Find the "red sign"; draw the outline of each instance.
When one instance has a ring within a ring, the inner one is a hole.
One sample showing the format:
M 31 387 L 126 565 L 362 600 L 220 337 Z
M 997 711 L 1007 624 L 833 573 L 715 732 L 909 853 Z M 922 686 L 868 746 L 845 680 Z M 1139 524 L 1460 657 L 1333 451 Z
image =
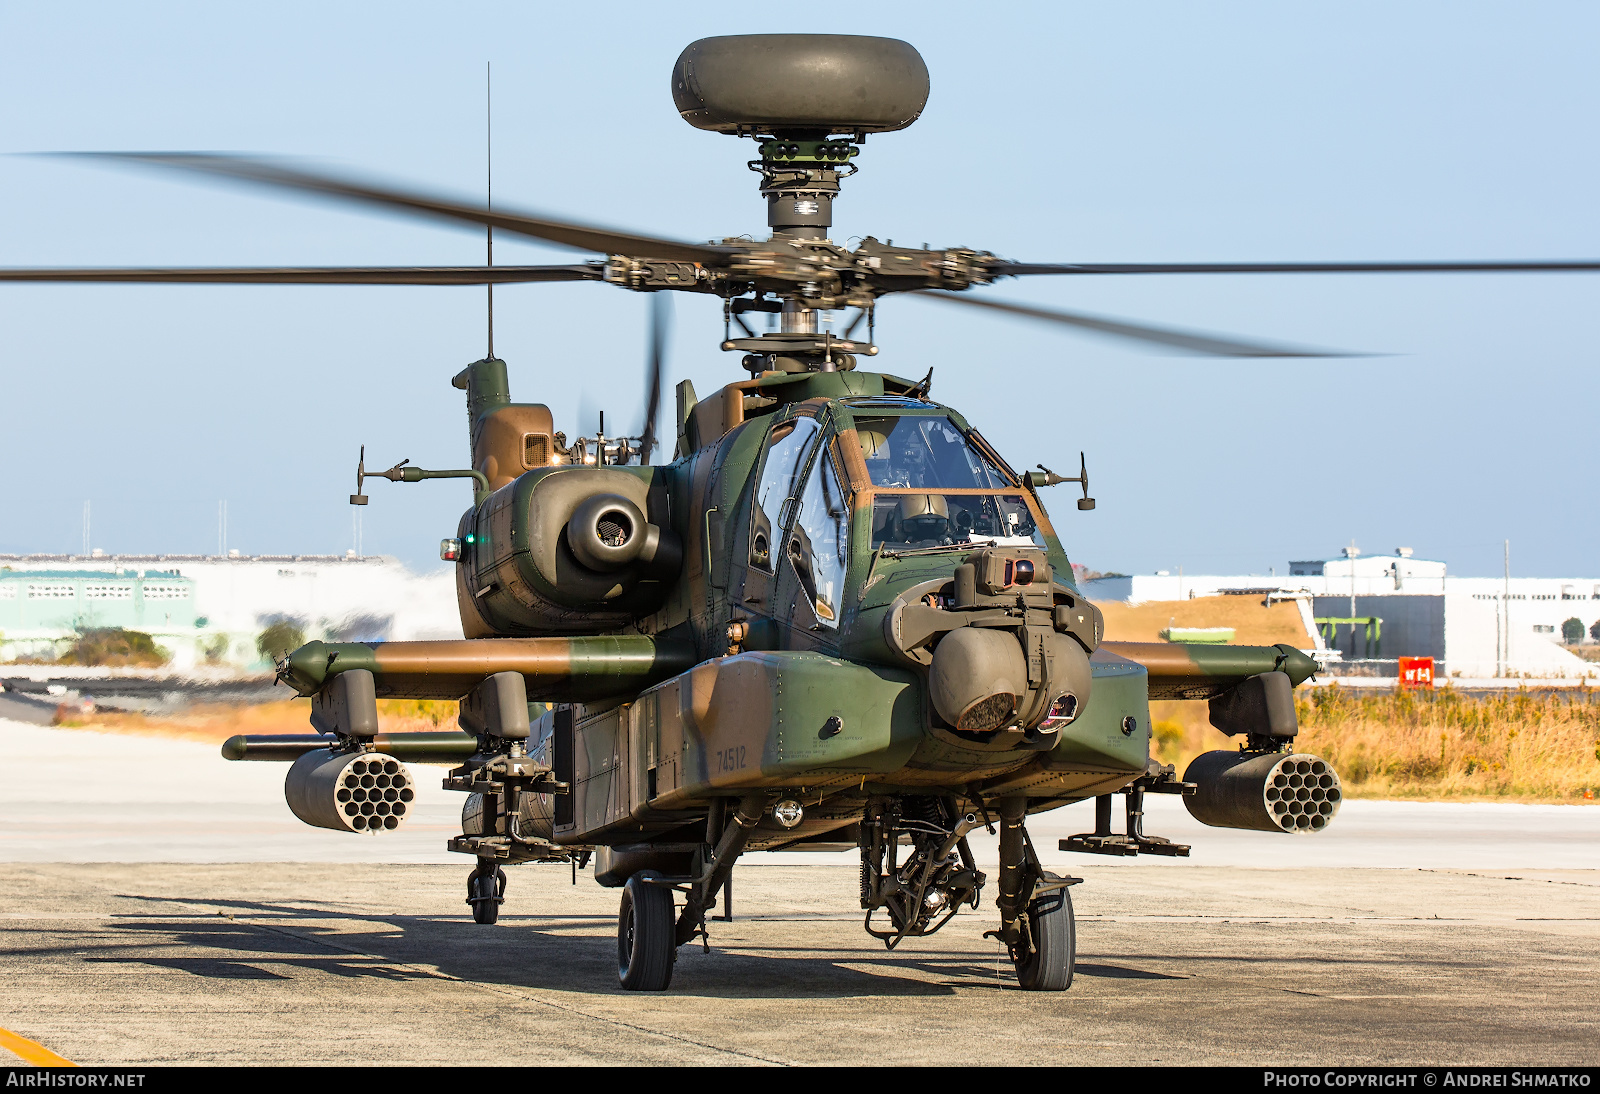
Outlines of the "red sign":
M 1434 659 L 1430 657 L 1399 657 L 1400 684 L 1404 688 L 1432 688 L 1434 676 Z

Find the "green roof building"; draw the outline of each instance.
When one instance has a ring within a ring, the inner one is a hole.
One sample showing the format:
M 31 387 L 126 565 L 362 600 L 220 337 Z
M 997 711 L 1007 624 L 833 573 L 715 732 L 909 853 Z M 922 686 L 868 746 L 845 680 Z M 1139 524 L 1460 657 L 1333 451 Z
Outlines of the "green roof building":
M 94 628 L 120 628 L 157 635 L 192 634 L 197 626 L 195 582 L 175 571 L 145 570 L 0 570 L 0 642 L 13 651 L 30 648 L 39 650 L 73 638 L 79 630 Z

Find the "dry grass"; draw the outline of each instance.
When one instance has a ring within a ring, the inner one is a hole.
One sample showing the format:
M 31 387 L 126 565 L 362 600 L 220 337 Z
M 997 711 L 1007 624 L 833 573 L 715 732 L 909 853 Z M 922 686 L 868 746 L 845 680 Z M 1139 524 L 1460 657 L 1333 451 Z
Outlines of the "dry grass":
M 1326 757 L 1340 774 L 1347 796 L 1368 798 L 1471 801 L 1574 802 L 1600 790 L 1600 704 L 1589 691 L 1519 690 L 1481 700 L 1449 689 L 1401 692 L 1344 689 L 1334 686 L 1297 692 L 1301 731 L 1296 747 Z M 1151 704 L 1156 749 L 1163 762 L 1176 763 L 1180 772 L 1194 756 L 1206 750 L 1235 748 L 1238 742 L 1209 727 L 1205 702 L 1163 702 Z
M 180 714 L 159 716 L 103 711 L 85 716 L 69 716 L 60 723 L 62 728 L 202 741 L 219 744 L 235 734 L 302 733 L 315 732 L 309 725 L 310 700 L 280 700 L 256 705 L 209 704 L 196 706 Z M 409 732 L 455 730 L 458 704 L 452 701 L 404 700 L 379 700 L 379 724 L 382 732 Z
M 1171 626 L 1190 628 L 1226 627 L 1235 629 L 1234 643 L 1244 645 L 1270 645 L 1282 642 L 1301 648 L 1308 648 L 1314 643 L 1303 626 L 1297 605 L 1282 601 L 1264 608 L 1261 598 L 1253 596 L 1216 596 L 1168 602 L 1152 601 L 1131 605 L 1118 602 L 1104 602 L 1096 605 L 1105 617 L 1107 641 L 1162 642 L 1159 632 Z

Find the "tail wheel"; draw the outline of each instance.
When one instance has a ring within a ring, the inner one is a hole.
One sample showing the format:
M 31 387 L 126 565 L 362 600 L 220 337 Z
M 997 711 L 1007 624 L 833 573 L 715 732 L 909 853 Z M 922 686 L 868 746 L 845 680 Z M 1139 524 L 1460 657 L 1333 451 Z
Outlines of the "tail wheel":
M 1070 891 L 1063 887 L 1033 902 L 1027 912 L 1033 949 L 1025 954 L 1013 954 L 1019 984 L 1024 990 L 1041 991 L 1062 991 L 1071 987 L 1075 966 L 1075 923 Z
M 476 870 L 469 876 L 467 902 L 471 905 L 474 921 L 480 924 L 493 924 L 497 922 L 500 904 L 503 902 L 507 879 L 503 868 L 496 867 L 490 872 Z
M 637 991 L 664 991 L 670 985 L 676 953 L 676 944 L 672 890 L 664 886 L 648 883 L 652 873 L 647 871 L 630 877 L 622 893 L 618 929 L 619 978 L 623 989 Z

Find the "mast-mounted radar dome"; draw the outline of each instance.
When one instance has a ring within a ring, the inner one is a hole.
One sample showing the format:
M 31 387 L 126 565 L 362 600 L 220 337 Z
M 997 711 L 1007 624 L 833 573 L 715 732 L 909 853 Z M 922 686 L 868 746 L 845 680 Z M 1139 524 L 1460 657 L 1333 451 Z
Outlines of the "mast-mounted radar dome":
M 675 64 L 672 87 L 675 105 L 685 120 L 701 129 L 735 135 L 797 136 L 810 134 L 890 132 L 910 126 L 923 111 L 929 92 L 929 74 L 923 59 L 911 45 L 898 39 L 832 34 L 757 34 L 705 38 L 688 45 Z

